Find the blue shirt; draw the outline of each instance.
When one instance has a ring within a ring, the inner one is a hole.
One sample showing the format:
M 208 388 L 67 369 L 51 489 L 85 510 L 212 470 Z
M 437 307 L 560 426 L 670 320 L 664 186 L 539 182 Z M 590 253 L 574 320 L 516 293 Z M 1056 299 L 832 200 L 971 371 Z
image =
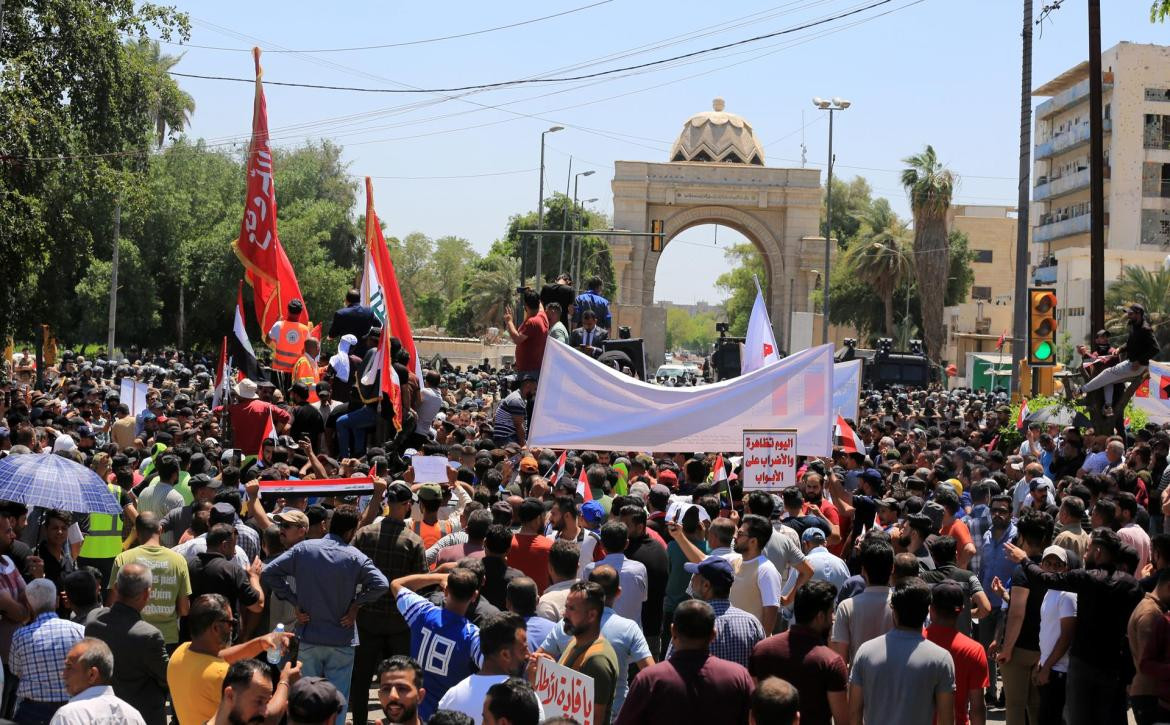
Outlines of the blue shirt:
M 832 554 L 823 546 L 818 546 L 809 551 L 806 555 L 806 559 L 813 568 L 812 579 L 827 581 L 835 587 L 840 590 L 850 575 L 848 567 L 842 559 Z
M 426 721 L 434 714 L 443 695 L 452 687 L 471 675 L 475 664 L 481 660 L 479 629 L 459 614 L 437 606 L 410 590 L 403 589 L 397 594 L 396 605 L 411 630 L 411 655 L 423 668 L 423 685 L 426 691 L 425 699 L 418 705 L 420 720 Z
M 364 605 L 377 601 L 389 588 L 389 582 L 370 558 L 335 535 L 330 533 L 323 538 L 302 541 L 267 564 L 261 572 L 261 580 L 277 596 L 310 615 L 308 624 L 296 624 L 295 632 L 308 644 L 331 646 L 356 646 L 358 642 L 356 623 L 345 628 L 339 622 L 352 604 Z M 295 580 L 295 589 L 289 583 L 289 579 Z
M 538 615 L 534 615 L 526 619 L 527 635 L 527 641 L 529 652 L 535 652 L 545 640 L 552 630 L 561 626 L 561 622 L 554 622 Z
M 626 697 L 628 690 L 627 672 L 631 663 L 638 662 L 652 656 L 651 652 L 640 627 L 636 622 L 616 614 L 612 608 L 607 606 L 602 613 L 600 633 L 603 638 L 609 642 L 618 658 L 618 671 L 619 675 L 613 703 L 611 721 L 615 720 Z M 541 649 L 558 661 L 572 638 L 564 632 L 563 626 L 555 626 L 541 645 Z
M 84 637 L 84 629 L 80 624 L 58 618 L 55 611 L 43 612 L 27 625 L 20 627 L 13 635 L 8 663 L 9 669 L 20 679 L 16 694 L 17 698 L 43 702 L 66 702 L 70 697 L 63 682 L 62 671 L 65 658 L 71 648 Z
M 989 506 L 985 503 L 972 506 L 969 514 L 961 518 L 967 526 L 973 542 L 978 542 L 976 550 L 966 569 L 978 573 L 980 569 L 980 563 L 982 556 L 982 543 L 984 535 L 991 527 L 991 518 Z
M 1002 604 L 1002 600 L 993 590 L 991 585 L 993 578 L 998 577 L 1004 586 L 1008 586 L 1017 567 L 1006 555 L 1003 544 L 1009 542 L 1016 536 L 1016 528 L 1013 521 L 1008 526 L 1000 538 L 995 538 L 993 529 L 989 528 L 984 534 L 980 551 L 979 580 L 993 607 L 998 607 Z
M 709 652 L 712 656 L 748 667 L 751 653 L 756 644 L 765 638 L 763 626 L 755 616 L 731 605 L 728 599 L 717 599 L 708 601 L 716 615 L 715 624 L 716 638 L 709 646 Z M 673 642 L 668 648 L 664 659 L 670 659 L 673 653 Z
M 596 313 L 599 326 L 608 330 L 611 326 L 612 320 L 608 299 L 590 290 L 577 297 L 574 303 L 574 325 L 580 327 L 582 314 L 585 309 L 591 309 Z

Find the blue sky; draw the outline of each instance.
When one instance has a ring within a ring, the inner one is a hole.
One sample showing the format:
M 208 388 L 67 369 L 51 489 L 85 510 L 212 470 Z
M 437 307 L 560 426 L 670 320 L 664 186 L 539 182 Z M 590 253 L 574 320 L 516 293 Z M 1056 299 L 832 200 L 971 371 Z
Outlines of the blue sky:
M 626 77 L 505 89 L 467 95 L 366 93 L 266 86 L 271 132 L 277 145 L 328 136 L 343 146 L 353 175 L 374 175 L 380 215 L 393 234 L 463 235 L 481 252 L 504 232 L 509 215 L 537 206 L 540 132 L 555 123 L 567 128 L 548 137 L 545 191 L 564 190 L 571 155 L 574 171 L 596 171 L 580 180 L 580 198 L 599 198 L 593 207 L 608 213 L 613 208 L 609 183 L 615 160 L 664 160 L 684 120 L 722 95 L 729 110 L 750 120 L 765 147 L 768 166 L 800 166 L 802 129 L 810 167 L 824 168 L 828 126 L 809 101 L 814 95 L 847 97 L 854 105 L 837 119 L 834 142 L 839 176 L 861 175 L 903 215 L 909 211 L 897 179 L 901 159 L 930 142 L 959 177 L 958 203 L 1015 204 L 1017 171 L 1021 2 L 1004 0 L 896 0 L 849 18 Z M 682 0 L 554 0 L 548 3 L 383 3 L 235 2 L 179 0 L 178 7 L 192 15 L 191 44 L 242 49 L 261 46 L 266 80 L 380 88 L 463 86 L 546 74 L 573 75 L 654 60 L 796 26 L 872 4 L 875 0 L 760 0 L 731 4 Z M 738 240 L 727 228 L 698 227 L 669 245 L 657 272 L 656 297 L 683 302 L 720 299 L 712 282 L 725 267 L 721 248 Z M 252 88 L 246 84 L 179 78 L 198 105 L 189 133 L 219 144 L 245 139 L 250 127 Z M 1085 0 L 1066 0 L 1034 34 L 1034 87 L 1088 57 Z M 1170 43 L 1170 26 L 1150 25 L 1147 0 L 1103 2 L 1103 49 L 1122 41 Z M 253 72 L 249 53 L 190 47 L 176 71 L 247 78 Z M 510 29 L 449 40 L 351 52 L 270 52 L 405 43 L 506 25 L 591 5 L 595 6 Z

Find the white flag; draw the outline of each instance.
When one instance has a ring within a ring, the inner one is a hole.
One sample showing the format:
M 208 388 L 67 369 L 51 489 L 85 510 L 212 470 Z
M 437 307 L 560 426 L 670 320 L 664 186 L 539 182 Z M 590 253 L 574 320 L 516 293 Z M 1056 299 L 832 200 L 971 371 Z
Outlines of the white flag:
M 777 344 L 762 293 L 757 279 L 757 295 L 750 315 L 741 363 L 741 374 L 747 374 L 779 360 Z

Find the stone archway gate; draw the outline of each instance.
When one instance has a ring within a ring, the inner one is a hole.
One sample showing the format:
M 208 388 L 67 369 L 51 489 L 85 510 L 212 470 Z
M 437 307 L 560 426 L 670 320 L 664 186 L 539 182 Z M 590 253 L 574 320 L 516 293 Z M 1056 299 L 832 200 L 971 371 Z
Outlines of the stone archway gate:
M 812 276 L 809 271 L 824 267 L 823 238 L 818 237 L 821 191 L 819 170 L 774 168 L 755 165 L 684 161 L 663 163 L 616 161 L 612 188 L 614 195 L 614 228 L 649 233 L 655 220 L 663 221 L 663 251 L 653 251 L 650 237 L 610 237 L 617 289 L 613 297 L 614 326 L 628 325 L 634 337 L 643 337 L 648 361 L 654 366 L 664 361 L 666 309 L 654 306 L 655 273 L 662 253 L 676 235 L 695 225 L 715 223 L 733 228 L 751 240 L 765 258 L 769 311 L 778 342 L 783 346 L 792 311 L 807 311 Z

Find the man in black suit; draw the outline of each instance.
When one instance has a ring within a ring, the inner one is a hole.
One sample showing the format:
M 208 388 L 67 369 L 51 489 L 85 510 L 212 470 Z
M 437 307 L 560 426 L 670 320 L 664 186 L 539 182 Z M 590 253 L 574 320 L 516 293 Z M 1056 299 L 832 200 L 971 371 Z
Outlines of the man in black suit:
M 371 328 L 379 324 L 372 308 L 360 304 L 361 296 L 359 291 L 351 288 L 346 295 L 346 306 L 335 312 L 327 337 L 332 340 L 340 339 L 344 334 L 351 334 L 358 339 L 358 344 L 350 347 L 350 354 L 362 357 L 367 348 L 366 343 L 366 335 Z
M 597 325 L 597 315 L 592 309 L 586 309 L 582 315 L 582 326 L 573 330 L 570 335 L 569 342 L 571 346 L 596 359 L 602 354 L 604 341 L 608 339 L 608 332 Z
M 99 639 L 106 643 L 114 655 L 114 671 L 111 683 L 115 695 L 137 709 L 147 723 L 166 723 L 167 671 L 168 661 L 163 634 L 155 626 L 141 619 L 141 612 L 148 604 L 151 591 L 152 577 L 150 569 L 138 563 L 128 563 L 120 569 L 113 590 L 114 602 L 108 610 L 94 618 L 85 628 L 85 636 Z

